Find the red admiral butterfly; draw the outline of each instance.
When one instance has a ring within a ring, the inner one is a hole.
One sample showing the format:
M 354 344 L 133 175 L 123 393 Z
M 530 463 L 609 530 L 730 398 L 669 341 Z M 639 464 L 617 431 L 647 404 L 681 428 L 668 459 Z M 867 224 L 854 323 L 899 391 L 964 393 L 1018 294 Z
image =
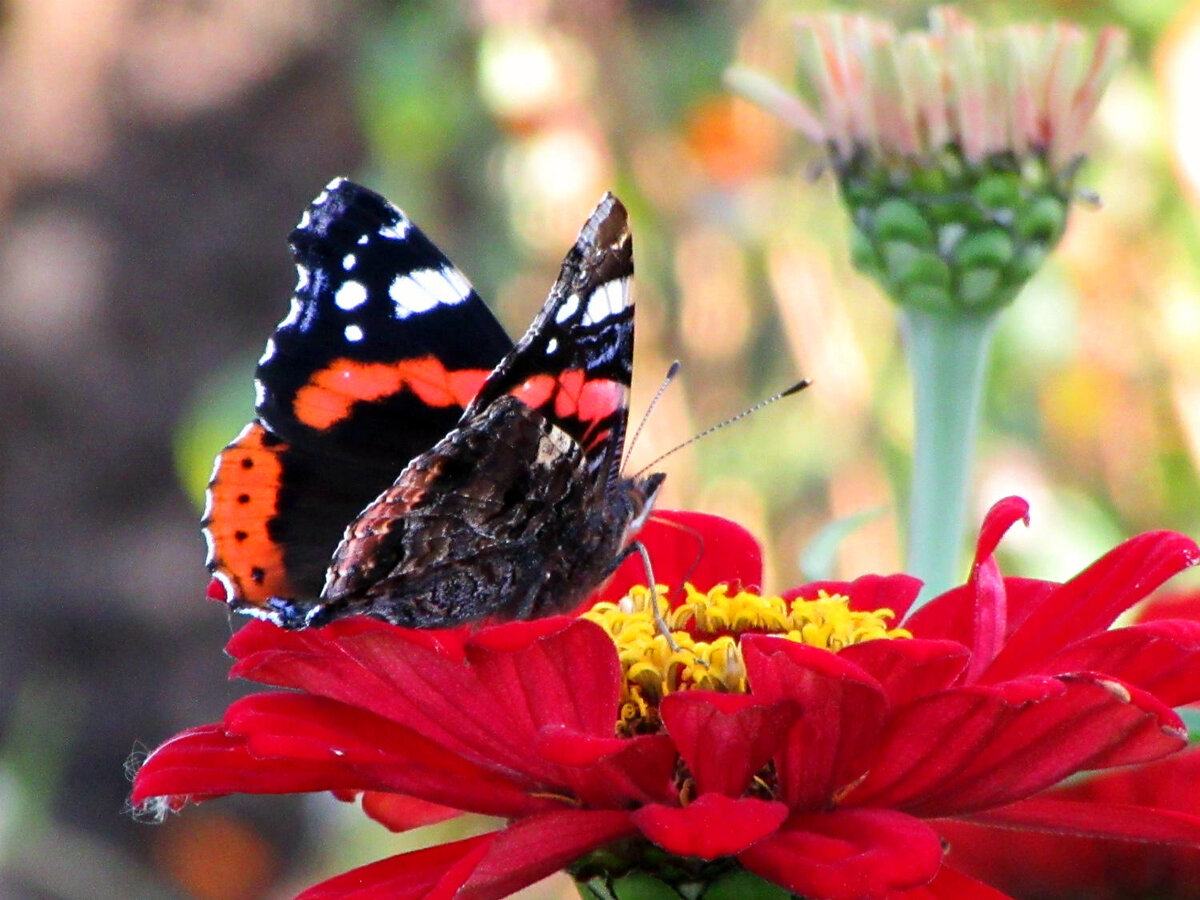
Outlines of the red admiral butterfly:
M 628 540 L 648 515 L 664 475 L 628 479 L 620 476 L 633 348 L 632 249 L 625 208 L 606 194 L 581 231 L 542 310 L 515 347 L 465 277 L 403 213 L 378 194 L 338 178 L 313 201 L 289 239 L 300 276 L 289 311 L 268 341 L 256 372 L 257 418 L 217 457 L 203 522 L 214 579 L 208 593 L 238 610 L 292 628 L 318 625 L 359 612 L 411 627 L 445 627 L 486 617 L 527 618 L 571 610 L 610 575 L 631 550 Z

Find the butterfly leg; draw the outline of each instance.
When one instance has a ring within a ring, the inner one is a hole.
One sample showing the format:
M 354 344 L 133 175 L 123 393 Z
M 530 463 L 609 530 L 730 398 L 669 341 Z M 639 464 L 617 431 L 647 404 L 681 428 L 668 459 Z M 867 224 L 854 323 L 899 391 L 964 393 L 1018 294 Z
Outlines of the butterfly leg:
M 671 652 L 680 652 L 681 649 L 674 639 L 670 629 L 662 613 L 657 594 L 657 586 L 648 552 L 643 544 L 639 541 L 635 541 L 624 548 L 613 567 L 614 571 L 627 557 L 635 553 L 640 556 L 645 572 L 650 593 L 651 608 L 658 632 L 663 636 Z

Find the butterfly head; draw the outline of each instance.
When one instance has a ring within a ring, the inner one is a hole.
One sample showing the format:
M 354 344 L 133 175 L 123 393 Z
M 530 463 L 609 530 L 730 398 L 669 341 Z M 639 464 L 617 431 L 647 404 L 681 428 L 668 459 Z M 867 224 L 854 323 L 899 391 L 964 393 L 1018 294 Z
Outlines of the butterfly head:
M 628 505 L 623 512 L 627 517 L 625 531 L 626 539 L 635 534 L 642 528 L 652 511 L 659 492 L 666 478 L 665 473 L 653 473 L 642 478 L 624 479 L 623 502 Z

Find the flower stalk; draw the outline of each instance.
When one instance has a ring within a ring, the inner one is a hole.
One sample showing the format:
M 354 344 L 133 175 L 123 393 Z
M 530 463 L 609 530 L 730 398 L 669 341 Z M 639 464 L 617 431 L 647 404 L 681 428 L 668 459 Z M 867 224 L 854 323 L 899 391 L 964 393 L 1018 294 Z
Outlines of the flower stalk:
M 933 597 L 959 583 L 967 518 L 970 481 L 984 378 L 997 312 L 953 317 L 911 306 L 903 311 L 902 318 L 913 382 L 915 427 L 906 570 L 924 581 L 922 597 Z
M 1065 230 L 1086 126 L 1125 50 L 1125 35 L 1112 27 L 1093 36 L 1074 25 L 980 27 L 950 6 L 931 9 L 929 29 L 899 33 L 891 24 L 863 15 L 832 14 L 803 17 L 796 23 L 803 93 L 791 94 L 757 71 L 736 67 L 726 74 L 730 86 L 827 150 L 851 224 L 851 250 L 855 266 L 873 278 L 900 308 L 913 377 L 916 446 L 913 459 L 907 571 L 927 581 L 922 602 L 956 583 L 964 547 L 966 516 L 984 374 L 994 323 L 1057 245 Z

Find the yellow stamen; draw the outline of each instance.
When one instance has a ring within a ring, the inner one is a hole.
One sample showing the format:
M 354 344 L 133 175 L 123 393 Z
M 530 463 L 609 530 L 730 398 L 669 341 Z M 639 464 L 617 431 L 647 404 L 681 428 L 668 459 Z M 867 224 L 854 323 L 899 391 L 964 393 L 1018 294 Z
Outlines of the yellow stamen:
M 685 601 L 665 611 L 665 618 L 678 649 L 673 649 L 655 626 L 649 588 L 637 586 L 620 603 L 600 603 L 583 615 L 606 629 L 616 644 L 624 676 L 618 733 L 626 735 L 656 731 L 659 726 L 657 707 L 663 696 L 678 690 L 700 689 L 743 694 L 748 689 L 739 638 L 743 633 L 771 634 L 834 652 L 851 645 L 874 639 L 912 638 L 907 629 L 887 627 L 895 612 L 885 608 L 870 612 L 850 610 L 847 596 L 819 593 L 815 599 L 787 600 L 741 591 L 731 596 L 723 584 L 703 593 L 687 583 Z M 668 589 L 660 585 L 656 592 L 661 603 L 667 601 Z

